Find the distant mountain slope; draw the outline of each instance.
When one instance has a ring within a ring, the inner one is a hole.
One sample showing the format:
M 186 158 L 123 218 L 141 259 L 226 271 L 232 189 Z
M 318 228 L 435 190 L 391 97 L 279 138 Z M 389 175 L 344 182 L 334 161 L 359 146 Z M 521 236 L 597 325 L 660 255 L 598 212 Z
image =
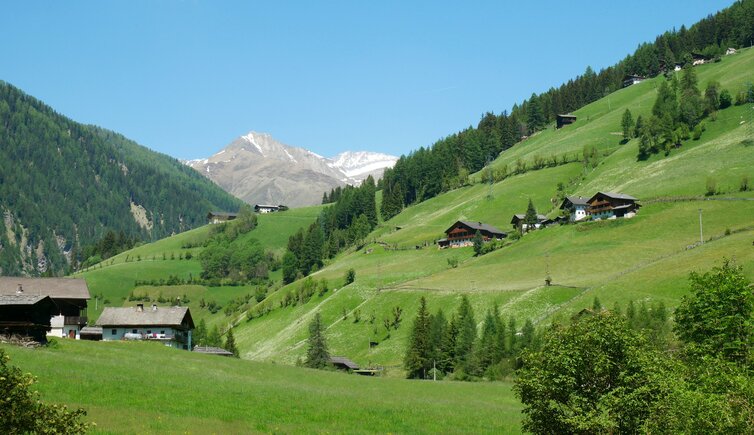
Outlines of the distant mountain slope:
M 320 204 L 323 194 L 335 187 L 347 184 L 358 184 L 369 175 L 380 178 L 385 168 L 393 166 L 397 158 L 389 155 L 369 152 L 345 152 L 332 159 L 325 158 L 305 149 L 282 144 L 266 133 L 251 132 L 236 139 L 223 149 L 209 158 L 185 161 L 185 163 L 209 178 L 228 192 L 251 204 L 258 203 L 284 204 L 290 206 L 302 206 Z
M 97 127 L 80 124 L 55 112 L 52 108 L 9 84 L 0 81 L 0 212 L 4 220 L 0 228 L 0 275 L 57 273 L 67 270 L 70 261 L 80 260 L 81 248 L 98 240 L 108 230 L 123 231 L 127 236 L 153 240 L 204 224 L 209 209 L 237 210 L 241 203 L 173 158 L 150 150 L 116 133 Z

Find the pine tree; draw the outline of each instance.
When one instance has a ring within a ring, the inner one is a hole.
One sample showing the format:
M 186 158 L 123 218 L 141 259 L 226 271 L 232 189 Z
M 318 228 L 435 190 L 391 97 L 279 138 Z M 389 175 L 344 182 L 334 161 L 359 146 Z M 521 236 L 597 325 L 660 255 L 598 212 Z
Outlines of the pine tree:
M 462 369 L 468 373 L 473 371 L 471 366 L 474 348 L 477 338 L 477 329 L 473 311 L 467 296 L 463 295 L 458 311 L 457 320 L 458 318 L 458 333 L 456 341 L 455 354 L 456 361 L 455 370 Z
M 477 230 L 473 239 L 473 248 L 475 255 L 476 256 L 480 256 L 482 253 L 483 246 L 484 244 L 484 240 L 479 230 Z
M 229 328 L 226 334 L 226 340 L 223 348 L 228 351 L 232 353 L 234 357 L 239 358 L 239 351 L 236 345 L 235 340 L 233 333 L 233 328 Z
M 322 369 L 327 367 L 330 363 L 330 359 L 328 351 L 321 318 L 320 313 L 316 312 L 314 319 L 309 323 L 309 337 L 307 341 L 307 356 L 304 364 L 306 367 Z
M 443 372 L 448 373 L 454 370 L 456 358 L 456 349 L 458 333 L 458 324 L 457 317 L 454 315 L 451 319 L 444 333 L 437 363 L 437 368 Z
M 193 332 L 192 336 L 194 345 L 198 345 L 200 346 L 204 346 L 207 339 L 207 328 L 205 319 L 201 319 L 197 327 Z
M 527 123 L 530 135 L 544 127 L 546 120 L 540 101 L 540 99 L 537 95 L 533 93 L 528 101 L 527 114 Z
M 533 203 L 530 197 L 529 200 L 526 213 L 524 218 L 524 222 L 527 227 L 527 231 L 534 228 L 538 221 L 537 211 L 533 204 Z
M 629 109 L 625 109 L 627 110 L 623 114 L 621 126 L 622 124 L 623 138 L 624 142 L 628 142 L 631 138 L 632 132 L 634 125 L 633 117 Z
M 206 345 L 213 347 L 222 347 L 222 340 L 220 332 L 217 326 L 214 326 L 207 336 Z
M 483 375 L 486 370 L 496 362 L 498 332 L 497 327 L 498 323 L 496 321 L 492 311 L 488 310 L 482 327 L 482 331 L 478 347 L 476 353 L 476 364 L 477 374 Z
M 426 378 L 432 367 L 432 362 L 431 357 L 432 351 L 430 341 L 430 317 L 427 308 L 426 299 L 422 296 L 420 300 L 420 306 L 413 324 L 409 340 L 409 344 L 404 359 L 404 368 L 406 369 L 408 378 Z

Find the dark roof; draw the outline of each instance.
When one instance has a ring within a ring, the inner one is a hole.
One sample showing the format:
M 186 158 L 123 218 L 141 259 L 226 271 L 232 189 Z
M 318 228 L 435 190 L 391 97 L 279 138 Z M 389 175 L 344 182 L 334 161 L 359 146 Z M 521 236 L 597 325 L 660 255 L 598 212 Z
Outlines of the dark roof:
M 455 223 L 449 228 L 445 232 L 447 233 L 459 224 L 459 223 L 473 230 L 484 231 L 494 234 L 498 234 L 505 235 L 505 233 L 497 228 L 491 225 L 480 222 L 464 221 L 459 220 Z
M 0 295 L 0 306 L 13 306 L 34 305 L 43 300 L 50 297 L 43 295 L 21 294 L 18 295 L 15 294 L 11 295 Z
M 193 352 L 208 354 L 218 355 L 225 356 L 233 356 L 233 353 L 222 348 L 209 346 L 196 346 L 193 348 Z
M 628 209 L 633 207 L 637 207 L 640 205 L 636 204 L 624 204 L 622 205 L 613 207 L 613 210 Z
M 336 365 L 341 365 L 346 367 L 352 370 L 358 370 L 359 366 L 354 362 L 347 358 L 346 357 L 332 356 L 330 359 L 331 364 Z
M 638 199 L 626 194 L 621 193 L 607 192 L 597 192 L 596 194 L 591 197 L 588 201 L 590 203 L 599 195 L 603 195 L 610 198 L 615 199 L 621 199 L 633 201 L 638 201 Z
M 208 218 L 215 217 L 219 217 L 234 218 L 238 216 L 238 214 L 236 213 L 222 212 L 209 212 L 208 214 Z
M 526 215 L 524 214 L 514 214 L 513 218 L 511 220 L 511 224 L 515 224 L 519 221 L 524 220 Z M 542 222 L 548 220 L 546 216 L 541 214 L 537 214 L 537 216 L 538 222 Z
M 579 196 L 567 196 L 563 201 L 563 202 L 560 207 L 560 209 L 562 209 L 566 208 L 566 204 L 569 203 L 573 205 L 582 205 L 587 206 L 588 204 L 588 198 L 586 198 Z
M 271 208 L 275 209 L 280 208 L 280 205 L 259 204 L 258 204 L 255 204 L 254 208 Z
M 96 324 L 103 327 L 122 326 L 181 326 L 185 318 L 188 322 L 189 328 L 194 329 L 194 324 L 188 307 L 145 307 L 141 312 L 135 307 L 122 308 L 106 307 L 98 319 Z
M 633 79 L 646 79 L 645 77 L 638 75 L 625 75 L 624 78 L 624 80 Z
M 90 326 L 86 326 L 81 329 L 80 334 L 81 335 L 102 335 L 103 333 L 103 329 L 102 327 Z
M 0 295 L 14 295 L 18 293 L 20 284 L 23 294 L 42 295 L 47 295 L 54 299 L 90 299 L 89 291 L 85 280 L 77 278 L 39 278 L 17 277 L 0 277 Z
M 576 115 L 570 114 L 558 114 L 557 117 L 562 118 L 572 118 L 576 119 L 577 117 Z

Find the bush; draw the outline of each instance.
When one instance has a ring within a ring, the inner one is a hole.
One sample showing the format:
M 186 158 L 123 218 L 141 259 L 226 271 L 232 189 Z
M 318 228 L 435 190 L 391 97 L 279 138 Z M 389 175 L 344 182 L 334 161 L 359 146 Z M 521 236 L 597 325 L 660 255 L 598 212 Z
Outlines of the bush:
M 712 177 L 708 177 L 706 181 L 706 190 L 705 195 L 708 196 L 712 196 L 716 194 L 717 194 L 717 183 L 716 179 Z
M 748 176 L 743 176 L 741 179 L 739 190 L 743 192 L 750 190 L 750 180 Z
M 0 400 L 0 433 L 9 434 L 35 433 L 42 434 L 78 434 L 85 433 L 89 428 L 89 424 L 81 421 L 81 417 L 86 416 L 86 411 L 79 409 L 69 411 L 66 406 L 49 405 L 40 401 L 37 393 L 28 389 L 36 380 L 32 375 L 23 373 L 19 368 L 8 365 L 9 358 L 1 348 L 0 351 L 0 391 L 2 391 L 2 400 Z
M 720 109 L 724 109 L 731 106 L 732 102 L 732 97 L 730 93 L 727 89 L 723 89 L 719 95 L 719 99 Z
M 346 272 L 345 277 L 345 284 L 343 285 L 348 285 L 354 282 L 356 277 L 356 273 L 354 269 L 352 268 L 351 268 Z
M 451 257 L 447 259 L 447 264 L 448 262 L 449 267 L 453 268 L 457 268 L 459 261 L 457 257 Z

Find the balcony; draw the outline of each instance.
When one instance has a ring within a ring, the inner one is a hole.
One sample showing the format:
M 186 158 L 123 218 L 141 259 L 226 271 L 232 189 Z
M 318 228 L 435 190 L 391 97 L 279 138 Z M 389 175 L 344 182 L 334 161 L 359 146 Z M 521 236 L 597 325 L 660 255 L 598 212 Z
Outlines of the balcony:
M 88 318 L 84 316 L 65 316 L 64 319 L 64 325 L 74 325 L 83 326 L 87 324 Z

